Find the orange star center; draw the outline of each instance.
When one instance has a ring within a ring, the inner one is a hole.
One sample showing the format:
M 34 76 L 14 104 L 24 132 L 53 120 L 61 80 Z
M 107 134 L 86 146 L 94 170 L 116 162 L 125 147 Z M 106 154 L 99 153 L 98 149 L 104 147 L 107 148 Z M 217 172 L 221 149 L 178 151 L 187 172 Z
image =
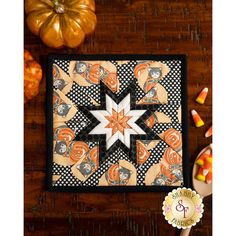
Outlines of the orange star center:
M 109 124 L 104 128 L 112 128 L 112 135 L 113 135 L 118 131 L 120 131 L 124 136 L 124 130 L 128 128 L 131 128 L 127 123 L 130 118 L 132 118 L 132 116 L 125 116 L 124 114 L 124 110 L 120 111 L 119 113 L 117 112 L 113 109 L 112 111 L 112 115 L 110 116 L 105 116 L 105 117 L 109 122 Z

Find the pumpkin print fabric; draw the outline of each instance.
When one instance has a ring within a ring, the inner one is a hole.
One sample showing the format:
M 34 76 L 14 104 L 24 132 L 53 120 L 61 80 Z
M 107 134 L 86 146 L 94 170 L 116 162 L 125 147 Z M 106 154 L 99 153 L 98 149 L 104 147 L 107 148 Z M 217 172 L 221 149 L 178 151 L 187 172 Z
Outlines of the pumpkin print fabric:
M 136 186 L 138 191 L 139 186 L 160 190 L 166 187 L 184 185 L 184 176 L 183 160 L 186 156 L 183 147 L 185 141 L 184 130 L 185 124 L 181 123 L 184 115 L 182 111 L 184 104 L 181 98 L 184 92 L 183 83 L 184 58 L 180 56 L 164 57 L 144 58 L 140 59 L 137 57 L 113 59 L 104 57 L 100 60 L 95 60 L 96 56 L 84 57 L 80 56 L 72 58 L 58 55 L 51 57 L 49 61 L 50 75 L 48 75 L 48 84 L 51 88 L 51 113 L 53 128 L 49 133 L 53 146 L 49 160 L 51 168 L 49 177 L 51 189 L 63 189 L 85 191 L 95 187 L 98 189 L 122 187 L 122 191 Z

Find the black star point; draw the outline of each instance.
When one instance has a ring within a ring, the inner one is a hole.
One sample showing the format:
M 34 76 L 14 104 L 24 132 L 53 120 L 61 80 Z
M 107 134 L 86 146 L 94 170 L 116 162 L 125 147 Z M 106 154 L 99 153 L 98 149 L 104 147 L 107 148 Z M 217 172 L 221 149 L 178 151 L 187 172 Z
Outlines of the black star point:
M 102 81 L 100 84 L 100 106 L 77 106 L 78 110 L 84 114 L 91 122 L 88 126 L 79 133 L 74 139 L 78 141 L 97 142 L 99 143 L 99 162 L 100 164 L 112 153 L 120 147 L 128 156 L 130 160 L 133 164 L 137 164 L 136 157 L 136 140 L 158 140 L 161 138 L 155 134 L 144 122 L 151 116 L 153 112 L 157 110 L 159 106 L 158 104 L 152 105 L 140 105 L 136 104 L 135 91 L 135 82 L 131 83 L 129 87 L 128 87 L 119 95 L 113 93 Z M 88 134 L 101 122 L 96 119 L 96 117 L 92 115 L 91 110 L 106 110 L 106 100 L 105 98 L 106 94 L 112 98 L 117 104 L 121 102 L 129 93 L 131 97 L 131 102 L 130 106 L 131 110 L 146 110 L 146 112 L 135 122 L 138 126 L 144 130 L 146 134 L 142 135 L 136 135 L 130 134 L 130 149 L 118 139 L 107 151 L 106 146 L 106 134 Z

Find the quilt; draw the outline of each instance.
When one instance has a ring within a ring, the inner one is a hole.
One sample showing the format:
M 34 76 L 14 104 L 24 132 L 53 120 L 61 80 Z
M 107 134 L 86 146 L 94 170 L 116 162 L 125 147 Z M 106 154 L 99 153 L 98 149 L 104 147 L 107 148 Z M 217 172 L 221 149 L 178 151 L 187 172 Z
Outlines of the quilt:
M 48 60 L 47 79 L 47 143 L 48 147 L 47 178 L 49 189 L 59 191 L 162 191 L 181 186 L 187 186 L 187 103 L 186 58 L 182 55 L 50 55 Z

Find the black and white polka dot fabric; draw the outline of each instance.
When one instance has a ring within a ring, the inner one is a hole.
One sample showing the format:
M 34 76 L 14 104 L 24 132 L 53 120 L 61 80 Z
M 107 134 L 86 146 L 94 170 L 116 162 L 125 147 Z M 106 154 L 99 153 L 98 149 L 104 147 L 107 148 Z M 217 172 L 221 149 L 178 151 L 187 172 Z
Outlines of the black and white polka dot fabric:
M 75 177 L 73 175 L 71 171 L 71 166 L 62 166 L 54 163 L 53 166 L 53 175 L 59 175 L 59 179 L 52 184 L 55 186 L 79 186 L 83 184 L 82 181 L 79 180 Z
M 137 66 L 137 62 L 135 61 L 130 61 L 130 62 L 123 64 L 117 66 L 117 73 L 119 81 L 119 86 L 120 84 L 118 95 L 120 95 L 125 89 L 129 87 L 131 83 L 135 80 L 134 74 L 133 71 L 136 64 Z
M 92 106 L 93 104 L 92 100 L 91 99 L 90 95 L 87 88 L 82 86 L 79 86 L 77 83 L 73 82 L 72 89 L 70 91 L 66 96 L 75 104 L 79 106 Z
M 86 89 L 86 93 L 88 94 L 90 98 L 94 99 L 96 103 L 100 104 L 100 85 L 92 85 L 88 88 L 84 88 Z
M 91 122 L 81 111 L 77 111 L 76 115 L 70 120 L 67 123 L 66 121 L 66 125 L 74 131 L 76 135 L 80 132 L 86 127 L 90 124 L 91 124 Z
M 56 64 L 65 72 L 69 75 L 69 68 L 70 60 L 56 60 L 54 61 L 55 63 Z
M 158 123 L 154 125 L 152 129 L 156 134 L 161 134 L 167 130 L 171 128 L 173 128 L 180 132 L 182 132 L 182 128 L 180 123 Z
M 136 79 L 134 80 L 135 88 L 135 95 L 136 101 L 134 102 L 137 102 L 142 98 L 144 97 L 146 93 L 145 93 L 139 85 Z

